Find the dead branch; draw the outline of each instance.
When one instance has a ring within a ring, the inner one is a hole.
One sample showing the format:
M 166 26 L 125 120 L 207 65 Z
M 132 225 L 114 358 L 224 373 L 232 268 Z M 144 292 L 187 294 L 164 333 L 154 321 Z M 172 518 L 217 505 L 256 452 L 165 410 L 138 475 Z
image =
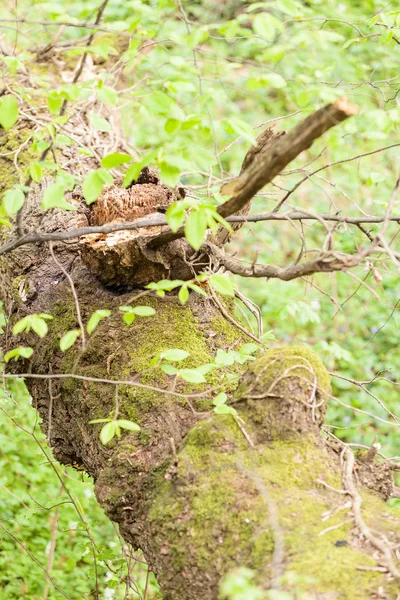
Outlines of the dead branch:
M 287 281 L 300 277 L 310 275 L 314 273 L 340 271 L 357 266 L 362 258 L 359 254 L 350 255 L 339 252 L 321 252 L 314 260 L 299 264 L 295 264 L 285 268 L 273 265 L 246 264 L 226 253 L 221 249 L 209 242 L 202 245 L 201 250 L 209 254 L 213 254 L 219 263 L 232 273 L 240 275 L 243 277 L 257 277 L 276 278 Z

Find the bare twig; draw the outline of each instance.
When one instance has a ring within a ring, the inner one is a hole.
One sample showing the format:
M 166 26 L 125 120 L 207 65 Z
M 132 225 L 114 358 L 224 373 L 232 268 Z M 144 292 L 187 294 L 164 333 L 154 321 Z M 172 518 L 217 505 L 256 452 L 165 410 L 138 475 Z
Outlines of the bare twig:
M 388 571 L 396 578 L 400 578 L 400 572 L 394 564 L 392 554 L 389 546 L 382 540 L 375 536 L 365 522 L 361 513 L 362 498 L 356 487 L 353 477 L 353 473 L 355 462 L 354 453 L 348 448 L 344 451 L 346 460 L 344 475 L 344 482 L 347 493 L 351 496 L 352 500 L 355 523 L 362 534 L 369 542 L 383 554 Z
M 86 345 L 86 341 L 85 330 L 82 319 L 81 314 L 79 302 L 74 283 L 70 275 L 56 257 L 54 253 L 53 247 L 53 243 L 51 241 L 49 244 L 49 249 L 52 257 L 57 266 L 59 267 L 65 276 L 69 283 L 74 300 L 76 309 L 78 323 L 81 331 L 81 339 L 82 351 L 85 351 Z

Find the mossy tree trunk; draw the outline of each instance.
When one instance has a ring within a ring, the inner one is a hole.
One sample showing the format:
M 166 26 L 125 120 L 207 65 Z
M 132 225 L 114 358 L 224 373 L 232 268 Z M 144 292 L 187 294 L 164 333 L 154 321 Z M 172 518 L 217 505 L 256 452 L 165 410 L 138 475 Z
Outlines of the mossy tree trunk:
M 333 490 L 343 488 L 338 454 L 325 443 L 320 430 L 330 389 L 329 376 L 317 357 L 305 348 L 273 349 L 260 356 L 246 371 L 244 366 L 229 367 L 241 377 L 229 386 L 230 401 L 240 418 L 212 413 L 212 398 L 217 392 L 207 394 L 165 373 L 150 361 L 165 349 L 180 348 L 190 353 L 182 366 L 189 369 L 212 361 L 218 349 L 237 349 L 248 340 L 243 332 L 222 314 L 212 299 L 193 293 L 184 307 L 174 294 L 136 298 L 137 290 L 107 289 L 81 260 L 81 242 L 55 243 L 52 252 L 46 244 L 23 246 L 2 258 L 2 288 L 11 324 L 28 314 L 45 312 L 54 315 L 48 334 L 38 346 L 36 338 L 28 336 L 26 341 L 35 347 L 35 353 L 24 369 L 32 375 L 25 378 L 55 457 L 62 463 L 82 466 L 94 478 L 97 499 L 111 519 L 117 523 L 125 540 L 143 551 L 162 588 L 164 600 L 217 599 L 220 580 L 229 570 L 242 566 L 254 569 L 255 581 L 263 587 L 308 593 L 308 598 L 374 598 L 378 591 L 393 599 L 398 585 L 389 575 L 375 570 L 374 546 L 362 540 L 350 517 L 343 510 L 343 496 Z M 25 209 L 24 222 L 34 231 L 65 230 L 86 222 L 86 209 L 78 199 L 74 213 L 41 213 L 39 188 Z M 371 528 L 383 532 L 390 541 L 400 538 L 400 521 L 375 493 L 364 490 L 364 518 Z M 82 345 L 82 338 L 64 354 L 59 349 L 60 336 L 86 322 L 95 309 L 111 309 L 111 314 Z M 125 432 L 105 446 L 99 440 L 100 425 L 89 424 L 92 419 L 115 418 L 138 422 L 141 432 Z M 131 326 L 123 324 L 118 306 L 148 304 L 156 310 L 153 317 L 137 317 Z M 218 388 L 223 378 L 210 374 L 207 388 Z M 390 496 L 391 476 L 389 472 L 384 490 L 380 487 L 381 496 Z M 8 349 L 20 344 L 20 340 L 7 337 Z

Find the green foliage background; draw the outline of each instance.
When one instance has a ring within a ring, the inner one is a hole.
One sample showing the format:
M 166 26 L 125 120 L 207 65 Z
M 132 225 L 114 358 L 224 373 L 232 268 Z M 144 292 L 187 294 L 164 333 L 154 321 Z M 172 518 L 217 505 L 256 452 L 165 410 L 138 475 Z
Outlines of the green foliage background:
M 110 0 L 89 55 L 96 65 L 79 84 L 54 84 L 57 70 L 72 70 L 82 54 L 82 39 L 89 31 L 81 27 L 62 26 L 58 40 L 72 44 L 47 62 L 37 61 L 36 46 L 51 43 L 61 23 L 93 22 L 99 2 L 6 0 L 0 9 L 1 44 L 12 51 L 0 57 L 8 90 L 37 107 L 46 98 L 50 121 L 37 128 L 31 149 L 34 162 L 64 97 L 73 105 L 96 93 L 98 100 L 118 113 L 136 164 L 156 163 L 165 183 L 191 185 L 200 199 L 216 196 L 223 178 L 238 173 L 244 154 L 263 123 L 283 117 L 276 128 L 289 128 L 318 107 L 342 95 L 359 105 L 359 114 L 330 131 L 254 200 L 252 213 L 269 212 L 283 193 L 314 169 L 398 143 L 399 101 L 400 12 L 394 3 L 378 0 L 331 0 L 244 2 Z M 16 383 L 12 391 L 14 402 L 3 396 L 0 438 L 0 510 L 2 530 L 0 554 L 0 597 L 7 599 L 43 599 L 47 581 L 40 565 L 47 567 L 52 520 L 56 509 L 60 512 L 52 577 L 69 599 L 93 598 L 96 568 L 101 598 L 157 598 L 157 584 L 147 578 L 145 566 L 121 552 L 121 540 L 94 500 L 91 482 L 83 475 L 47 461 L 36 441 L 44 443 L 24 388 Z M 378 257 L 373 269 L 356 269 L 352 274 L 338 273 L 314 276 L 311 281 L 236 280 L 237 287 L 261 307 L 265 330 L 273 330 L 278 343 L 306 343 L 318 352 L 330 370 L 352 379 L 367 381 L 386 371 L 385 378 L 369 389 L 397 415 L 400 355 L 397 319 L 400 287 L 398 273 L 386 256 Z M 399 146 L 329 168 L 309 179 L 288 199 L 287 206 L 319 213 L 342 211 L 347 215 L 383 215 L 399 172 Z M 400 454 L 399 435 L 386 411 L 373 397 L 344 380 L 334 378 L 334 391 L 345 404 L 372 414 L 359 413 L 332 401 L 328 417 L 333 432 L 346 441 L 368 445 L 377 437 L 388 456 Z M 246 259 L 282 265 L 294 263 L 302 245 L 298 225 L 288 222 L 263 222 L 243 227 L 230 247 Z M 341 226 L 334 234 L 334 249 L 352 252 L 367 239 L 358 228 Z M 320 248 L 325 232 L 320 223 L 305 222 L 303 230 L 309 248 Z M 93 128 L 108 136 L 114 124 L 100 115 L 91 115 Z M 398 225 L 391 225 L 388 236 L 396 251 Z M 29 70 L 29 84 L 16 83 L 22 71 Z M 56 140 L 59 145 L 72 143 L 59 130 Z M 57 599 L 63 596 L 50 585 L 47 598 Z M 30 165 L 20 164 L 20 183 Z M 60 490 L 60 476 L 71 496 Z M 39 21 L 16 24 L 12 19 Z

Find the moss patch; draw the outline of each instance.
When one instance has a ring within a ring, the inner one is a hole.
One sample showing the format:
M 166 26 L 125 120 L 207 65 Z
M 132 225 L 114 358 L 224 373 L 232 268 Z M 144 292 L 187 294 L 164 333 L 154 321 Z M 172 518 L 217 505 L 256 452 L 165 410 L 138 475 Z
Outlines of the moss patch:
M 385 576 L 380 573 L 356 570 L 358 565 L 375 566 L 376 562 L 369 553 L 360 549 L 358 537 L 352 538 L 353 523 L 346 511 L 335 511 L 343 502 L 342 497 L 316 483 L 316 479 L 322 478 L 337 489 L 341 488 L 340 472 L 320 445 L 311 437 L 295 442 L 278 442 L 253 450 L 242 446 L 243 435 L 228 417 L 214 417 L 208 421 L 197 424 L 186 438 L 186 446 L 180 455 L 176 477 L 177 486 L 173 482 L 164 482 L 162 492 L 155 499 L 150 512 L 150 522 L 155 541 L 162 552 L 170 558 L 168 565 L 172 571 L 187 572 L 188 581 L 198 579 L 202 571 L 213 573 L 217 580 L 225 573 L 239 564 L 255 570 L 258 574 L 259 583 L 265 586 L 272 573 L 272 561 L 276 538 L 276 523 L 271 522 L 271 504 L 276 507 L 284 548 L 284 588 L 295 592 L 331 594 L 342 600 L 363 600 L 381 585 L 388 587 Z M 375 505 L 367 504 L 365 518 L 373 521 L 373 515 L 382 511 L 383 504 L 374 498 Z M 320 535 L 327 528 L 340 524 L 345 521 L 344 525 Z M 216 597 L 216 591 L 204 592 L 204 597 Z M 329 510 L 333 515 L 326 521 L 322 521 L 322 517 Z M 186 598 L 185 592 L 177 587 L 173 590 Z

